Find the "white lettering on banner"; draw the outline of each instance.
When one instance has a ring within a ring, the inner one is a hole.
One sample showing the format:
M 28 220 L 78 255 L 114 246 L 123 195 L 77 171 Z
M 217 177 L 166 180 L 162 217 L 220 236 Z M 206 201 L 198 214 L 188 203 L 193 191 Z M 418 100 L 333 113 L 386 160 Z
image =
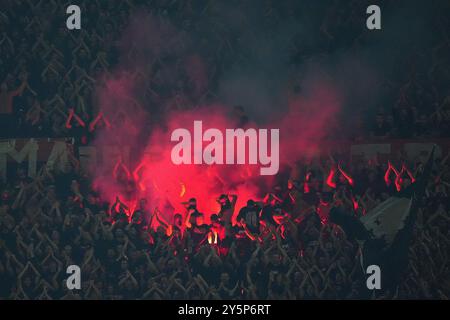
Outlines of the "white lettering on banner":
M 0 140 L 0 177 L 5 179 L 7 175 L 8 163 L 14 162 L 19 163 L 26 163 L 28 167 L 28 175 L 32 177 L 36 175 L 38 161 L 47 162 L 47 167 L 58 169 L 64 169 L 69 159 L 67 147 L 63 139 L 35 139 L 20 139 Z M 340 143 L 340 146 L 350 147 L 352 156 L 363 156 L 366 160 L 370 160 L 378 154 L 389 157 L 393 151 L 404 150 L 408 158 L 413 160 L 429 151 L 434 142 L 427 142 L 395 141 L 391 143 L 371 144 L 362 144 L 353 145 Z M 87 146 L 79 147 L 80 162 L 83 171 L 87 172 L 91 169 L 111 163 L 115 163 L 118 158 L 121 162 L 128 166 L 130 162 L 130 146 L 121 146 L 105 146 L 101 147 Z M 227 162 L 226 154 L 220 152 L 221 148 L 221 143 L 214 143 L 215 139 L 221 137 L 216 131 L 210 129 L 204 132 L 203 138 L 210 144 L 201 149 L 197 162 L 204 155 L 203 162 L 207 164 Z M 249 159 L 244 158 L 245 151 L 244 144 L 235 150 L 229 150 L 229 154 L 237 157 L 237 163 L 247 162 L 255 163 L 255 155 L 262 165 L 270 164 L 270 159 L 265 156 L 267 149 L 261 150 L 261 154 L 249 154 Z M 237 142 L 246 140 L 255 140 L 255 136 L 252 131 L 239 131 L 233 130 L 229 136 L 235 138 Z M 437 158 L 449 149 L 448 143 L 438 141 Z M 148 154 L 150 158 L 157 157 L 161 155 L 157 151 Z M 266 140 L 267 136 L 263 131 L 262 140 Z M 227 135 L 221 139 L 225 145 Z M 272 168 L 260 168 L 263 169 L 277 169 L 277 165 Z M 228 160 L 233 162 L 230 155 Z M 256 133 L 257 138 L 260 133 Z M 184 154 L 179 160 L 183 159 Z
M 12 162 L 23 163 L 27 163 L 29 177 L 35 177 L 37 170 L 38 160 L 46 163 L 47 168 L 62 171 L 68 170 L 70 164 L 69 153 L 66 142 L 62 139 L 55 140 L 51 139 L 32 139 L 18 139 L 0 140 L 0 177 L 6 180 L 8 169 L 8 165 Z M 84 146 L 79 148 L 81 168 L 87 172 L 91 169 L 103 164 L 108 163 L 108 159 L 114 159 L 121 158 L 124 164 L 129 164 L 130 146 L 107 146 L 100 148 L 89 146 Z
M 68 167 L 69 162 L 67 146 L 65 142 L 57 141 L 54 145 L 51 152 L 46 165 L 49 170 L 56 170 L 62 172 L 66 172 Z
M 37 152 L 39 148 L 38 143 L 34 139 L 30 139 L 23 147 L 20 151 L 16 151 L 16 140 L 0 141 L 0 169 L 3 180 L 6 178 L 7 166 L 7 156 L 9 156 L 18 163 L 22 163 L 26 159 L 28 159 L 28 175 L 32 177 L 36 175 Z
M 85 172 L 90 172 L 95 169 L 95 165 L 97 164 L 97 150 L 95 147 L 91 146 L 80 146 L 79 149 L 79 157 L 81 169 Z

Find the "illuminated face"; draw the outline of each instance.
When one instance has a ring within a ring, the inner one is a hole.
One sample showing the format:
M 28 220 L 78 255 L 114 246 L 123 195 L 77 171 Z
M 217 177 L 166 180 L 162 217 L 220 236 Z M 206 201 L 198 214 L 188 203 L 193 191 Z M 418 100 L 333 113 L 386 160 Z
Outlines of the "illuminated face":
M 189 208 L 196 208 L 196 201 L 189 201 Z
M 174 217 L 174 221 L 175 225 L 180 226 L 182 223 L 182 219 L 181 215 L 175 215 Z

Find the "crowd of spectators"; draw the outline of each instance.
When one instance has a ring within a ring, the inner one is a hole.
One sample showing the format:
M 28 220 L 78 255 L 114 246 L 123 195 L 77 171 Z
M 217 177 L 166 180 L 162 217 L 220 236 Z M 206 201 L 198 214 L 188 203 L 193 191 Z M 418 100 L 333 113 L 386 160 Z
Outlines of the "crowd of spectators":
M 164 220 L 165 215 L 142 198 L 134 211 L 129 210 L 119 197 L 111 205 L 102 201 L 76 166 L 68 173 L 62 174 L 43 167 L 35 179 L 28 178 L 24 169 L 19 168 L 13 182 L 3 186 L 0 214 L 0 298 L 22 299 L 321 299 L 397 298 L 404 299 L 449 299 L 448 266 L 450 206 L 448 194 L 450 171 L 448 156 L 434 160 L 432 177 L 427 186 L 425 199 L 420 205 L 409 251 L 410 261 L 395 291 L 372 292 L 369 296 L 365 290 L 366 276 L 361 267 L 358 242 L 348 238 L 341 228 L 327 220 L 331 207 L 339 206 L 355 216 L 362 216 L 400 189 L 412 183 L 419 167 L 424 163 L 420 157 L 404 163 L 406 168 L 397 173 L 386 164 L 355 162 L 344 171 L 342 162 L 338 167 L 329 160 L 318 159 L 298 165 L 304 180 L 292 179 L 270 191 L 264 199 L 249 200 L 244 208 L 235 208 L 237 194 L 223 195 L 217 198 L 221 208 L 219 212 L 199 212 L 195 198 L 186 203 L 186 211 Z M 67 265 L 80 265 L 82 274 L 82 290 L 68 290 L 65 282 Z M 233 215 L 238 218 L 234 227 L 230 222 Z
M 78 1 L 82 14 L 82 29 L 69 31 L 65 24 L 68 1 L 4 0 L 0 13 L 0 82 L 0 118 L 3 136 L 63 136 L 80 134 L 65 125 L 71 109 L 86 123 L 91 123 L 98 114 L 96 90 L 119 63 L 126 64 L 148 54 L 146 47 L 140 53 L 134 42 L 123 44 L 123 33 L 135 12 L 146 13 L 155 18 L 157 30 L 164 31 L 164 23 L 170 24 L 176 30 L 173 41 L 164 41 L 139 70 L 130 70 L 135 78 L 143 77 L 145 86 L 141 99 L 145 105 L 171 105 L 188 108 L 217 98 L 218 79 L 229 69 L 247 65 L 255 59 L 255 48 L 246 46 L 242 34 L 264 34 L 262 41 L 268 43 L 277 38 L 276 28 L 287 21 L 310 21 L 312 34 L 307 37 L 303 36 L 300 30 L 289 39 L 286 62 L 293 69 L 315 57 L 331 56 L 338 51 L 357 56 L 374 35 L 364 28 L 365 22 L 366 1 L 326 1 L 321 4 L 298 1 L 265 1 L 262 6 L 253 2 L 229 1 L 225 3 L 210 1 L 135 0 L 121 1 Z M 436 4 L 436 18 L 426 27 L 431 29 L 429 43 L 415 47 L 405 56 L 403 50 L 395 58 L 395 68 L 385 74 L 379 90 L 385 99 L 375 114 L 364 109 L 357 116 L 355 138 L 403 138 L 442 137 L 448 135 L 450 98 L 447 86 L 450 77 L 448 20 Z M 295 92 L 299 87 L 295 71 L 290 85 Z M 195 72 L 206 72 L 202 80 L 195 79 Z M 181 52 L 183 57 L 176 56 Z
M 450 166 L 447 155 L 434 161 L 433 174 L 427 187 L 425 199 L 420 207 L 410 249 L 410 263 L 397 289 L 392 292 L 366 293 L 366 276 L 361 268 L 359 246 L 337 226 L 326 220 L 332 206 L 342 206 L 357 216 L 362 216 L 407 184 L 412 183 L 424 159 L 391 159 L 397 166 L 409 168 L 396 173 L 403 179 L 384 179 L 389 164 L 373 162 L 347 162 L 345 169 L 324 159 L 299 162 L 299 178 L 289 180 L 269 191 L 264 199 L 255 199 L 242 208 L 234 208 L 235 195 L 223 195 L 220 199 L 222 210 L 216 213 L 206 212 L 212 222 L 205 224 L 193 198 L 172 221 L 165 221 L 160 213 L 142 198 L 136 211 L 130 212 L 118 197 L 116 203 L 105 203 L 92 188 L 90 181 L 76 164 L 64 174 L 43 167 L 33 180 L 22 167 L 18 168 L 15 178 L 0 185 L 2 192 L 0 212 L 0 299 L 314 299 L 403 298 L 448 299 L 450 292 L 448 256 L 449 248 L 449 198 Z M 197 87 L 169 54 L 161 53 L 149 67 L 151 81 L 143 98 L 151 104 L 166 104 L 169 100 L 188 108 L 214 98 L 218 77 L 231 66 L 251 60 L 252 53 L 243 51 L 238 30 L 229 27 L 219 5 L 213 1 L 132 0 L 120 1 L 78 1 L 83 13 L 83 30 L 70 32 L 65 27 L 67 1 L 3 0 L 0 10 L 0 123 L 1 137 L 58 137 L 75 135 L 65 122 L 73 112 L 88 124 L 96 118 L 95 90 L 104 75 L 113 71 L 119 58 L 116 42 L 134 10 L 146 10 L 159 19 L 166 19 L 185 32 L 202 32 L 195 45 L 206 63 L 207 85 Z M 399 66 L 384 84 L 387 107 L 379 109 L 373 119 L 361 119 L 356 137 L 407 138 L 447 137 L 450 131 L 449 52 L 448 21 L 438 18 L 436 22 L 436 38 L 427 50 L 413 52 L 411 60 L 399 58 Z M 364 43 L 367 30 L 345 32 L 357 23 L 364 24 L 365 1 L 332 1 L 318 27 L 318 43 L 313 46 L 293 38 L 289 64 L 301 63 L 310 56 L 330 54 L 343 47 L 354 51 Z M 288 1 L 282 2 L 268 0 L 263 7 L 264 25 L 270 26 L 291 18 L 304 16 L 312 2 Z M 80 265 L 82 272 L 82 290 L 68 290 L 65 282 L 67 265 Z M 241 13 L 248 12 L 243 1 L 231 1 Z M 333 167 L 337 177 L 335 183 L 326 177 Z M 229 217 L 237 214 L 237 225 L 231 225 Z M 345 176 L 351 176 L 356 186 L 351 185 Z

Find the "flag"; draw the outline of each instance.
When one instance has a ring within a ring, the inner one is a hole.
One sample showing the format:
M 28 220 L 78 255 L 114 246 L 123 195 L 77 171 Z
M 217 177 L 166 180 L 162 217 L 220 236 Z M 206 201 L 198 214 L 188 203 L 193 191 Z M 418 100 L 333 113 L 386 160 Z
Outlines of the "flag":
M 380 267 L 381 273 L 382 292 L 389 289 L 395 290 L 408 263 L 408 249 L 414 226 L 418 207 L 424 194 L 426 185 L 430 175 L 435 148 L 433 148 L 422 173 L 413 184 L 389 198 L 370 211 L 364 216 L 359 219 L 339 208 L 333 208 L 330 212 L 330 221 L 341 226 L 348 238 L 357 240 L 361 247 L 361 261 L 365 274 L 367 266 L 376 265 Z

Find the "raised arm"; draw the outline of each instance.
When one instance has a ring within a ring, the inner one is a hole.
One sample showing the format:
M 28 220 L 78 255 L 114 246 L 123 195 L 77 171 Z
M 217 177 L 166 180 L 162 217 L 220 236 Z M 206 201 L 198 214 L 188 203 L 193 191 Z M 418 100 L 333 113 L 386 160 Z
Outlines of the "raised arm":
M 20 77 L 22 81 L 21 85 L 16 89 L 11 92 L 12 97 L 13 96 L 16 96 L 21 95 L 27 84 L 27 74 L 24 74 L 20 76 Z

